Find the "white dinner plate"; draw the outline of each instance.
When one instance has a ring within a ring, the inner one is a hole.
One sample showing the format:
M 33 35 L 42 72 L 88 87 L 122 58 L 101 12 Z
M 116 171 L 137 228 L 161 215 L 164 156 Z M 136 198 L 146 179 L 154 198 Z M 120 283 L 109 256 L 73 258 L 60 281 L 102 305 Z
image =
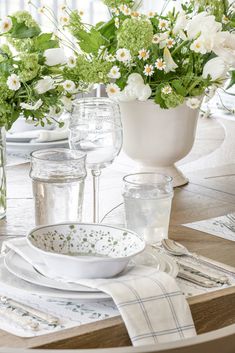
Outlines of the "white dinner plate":
M 54 289 L 36 285 L 23 280 L 9 272 L 5 266 L 4 259 L 1 255 L 0 260 L 0 287 L 2 285 L 8 287 L 8 289 L 15 291 L 18 293 L 23 292 L 23 293 L 34 294 L 45 297 L 50 298 L 68 299 L 89 300 L 98 300 L 110 298 L 106 293 L 100 292 L 78 292 L 62 290 Z
M 7 153 L 8 152 L 12 154 L 15 154 L 26 157 L 30 155 L 30 153 L 36 150 L 42 149 L 53 148 L 68 148 L 69 146 L 68 140 L 64 140 L 47 142 L 35 143 L 37 142 L 6 142 L 7 149 Z

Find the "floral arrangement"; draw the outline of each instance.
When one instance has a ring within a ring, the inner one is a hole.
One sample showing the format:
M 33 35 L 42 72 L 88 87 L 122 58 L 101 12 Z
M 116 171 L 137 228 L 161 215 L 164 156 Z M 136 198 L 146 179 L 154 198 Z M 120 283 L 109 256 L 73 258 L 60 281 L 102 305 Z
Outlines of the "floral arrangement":
M 59 46 L 59 42 L 53 33 L 43 33 L 37 23 L 27 11 L 19 11 L 1 21 L 1 28 L 0 32 L 1 36 L 6 42 L 0 46 L 0 127 L 5 126 L 8 130 L 21 114 L 28 119 L 31 119 L 42 126 L 46 123 L 58 122 L 56 116 L 61 113 L 76 88 L 74 84 L 64 80 L 63 75 L 64 64 L 67 62 L 64 52 Z M 63 121 L 58 123 L 62 125 Z
M 64 6 L 60 20 L 64 28 L 72 34 L 77 45 L 71 58 L 69 66 L 65 68 L 63 73 L 64 79 L 79 83 L 89 84 L 100 83 L 105 84 L 108 96 L 118 101 L 125 101 L 153 99 L 162 108 L 167 109 L 176 107 L 186 101 L 187 105 L 192 108 L 198 108 L 201 101 L 200 97 L 208 90 L 213 91 L 217 87 L 223 84 L 229 70 L 235 66 L 235 34 L 233 33 L 235 24 L 235 3 L 229 4 L 227 0 L 192 0 L 182 5 L 181 11 L 174 9 L 166 13 L 167 0 L 165 7 L 161 13 L 150 12 L 146 14 L 138 13 L 136 3 L 131 0 L 103 0 L 110 10 L 111 17 L 109 21 L 99 23 L 93 26 L 83 23 L 80 11 L 76 10 L 71 10 Z

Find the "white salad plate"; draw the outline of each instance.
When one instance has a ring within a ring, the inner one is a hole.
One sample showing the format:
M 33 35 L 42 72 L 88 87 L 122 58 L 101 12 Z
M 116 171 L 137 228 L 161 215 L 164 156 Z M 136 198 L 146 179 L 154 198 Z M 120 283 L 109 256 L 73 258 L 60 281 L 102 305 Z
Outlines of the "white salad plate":
M 36 151 L 34 150 L 53 148 L 68 148 L 69 146 L 68 140 L 64 140 L 55 141 L 47 142 L 40 142 L 42 143 L 30 141 L 32 142 L 14 142 L 6 141 L 7 151 L 7 152 L 23 156 L 29 156 L 31 152 Z

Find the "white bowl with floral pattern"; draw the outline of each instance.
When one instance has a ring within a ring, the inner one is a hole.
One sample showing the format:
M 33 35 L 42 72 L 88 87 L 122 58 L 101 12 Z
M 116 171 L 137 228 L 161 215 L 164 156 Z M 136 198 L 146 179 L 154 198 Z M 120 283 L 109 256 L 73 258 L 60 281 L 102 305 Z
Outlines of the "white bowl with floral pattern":
M 67 223 L 36 227 L 28 234 L 27 239 L 29 246 L 38 251 L 41 257 L 50 270 L 50 274 L 58 278 L 74 281 L 83 278 L 108 278 L 116 275 L 125 269 L 131 258 L 143 251 L 145 247 L 145 242 L 140 236 L 131 231 L 107 225 L 82 223 L 72 223 Z

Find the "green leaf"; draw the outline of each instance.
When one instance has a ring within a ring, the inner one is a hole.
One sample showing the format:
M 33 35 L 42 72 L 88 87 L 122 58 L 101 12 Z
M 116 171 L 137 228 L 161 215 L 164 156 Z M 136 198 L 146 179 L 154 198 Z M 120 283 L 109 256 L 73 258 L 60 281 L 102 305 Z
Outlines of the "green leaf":
M 109 40 L 113 39 L 115 36 L 116 29 L 115 24 L 114 18 L 111 19 L 111 20 L 106 23 L 104 23 L 100 26 L 96 28 L 103 37 Z
M 28 27 L 23 23 L 17 23 L 16 20 L 13 19 L 13 27 L 11 31 L 11 37 L 14 38 L 18 39 L 31 38 L 36 36 L 40 34 L 41 31 L 39 27 Z
M 173 80 L 171 83 L 175 90 L 178 94 L 185 97 L 187 95 L 187 91 L 186 89 L 182 84 L 180 80 Z
M 52 33 L 44 33 L 40 35 L 35 39 L 35 44 L 34 46 L 36 51 L 43 51 L 47 49 L 53 48 L 57 48 L 59 47 L 59 43 L 58 40 L 52 40 Z
M 231 88 L 235 83 L 235 70 L 230 73 L 231 75 L 231 79 L 228 86 L 225 88 L 227 89 Z
M 159 104 L 161 108 L 166 109 L 167 109 L 167 107 L 163 98 L 162 99 L 161 91 L 164 86 L 164 84 L 160 84 L 162 85 L 159 85 L 156 91 L 156 94 L 154 99 L 155 103 Z
M 78 34 L 80 42 L 79 43 L 79 47 L 80 45 L 81 49 L 88 53 L 97 53 L 100 47 L 101 46 L 107 44 L 107 40 L 94 28 L 92 28 L 90 32 L 87 32 L 83 30 L 80 30 Z

